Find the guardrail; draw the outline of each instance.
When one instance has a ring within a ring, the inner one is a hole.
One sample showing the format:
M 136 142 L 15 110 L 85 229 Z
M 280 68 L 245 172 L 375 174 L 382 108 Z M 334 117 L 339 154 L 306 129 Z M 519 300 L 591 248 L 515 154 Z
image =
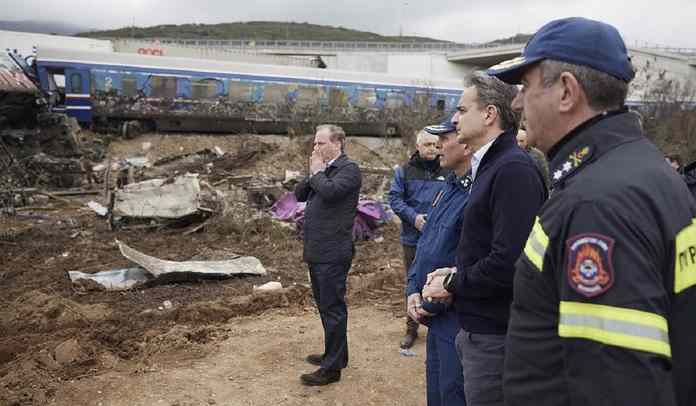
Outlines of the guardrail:
M 399 52 L 419 52 L 438 51 L 449 52 L 475 49 L 496 48 L 506 46 L 524 46 L 526 43 L 500 43 L 490 44 L 443 42 L 388 42 L 366 41 L 323 41 L 289 40 L 217 39 L 186 39 L 154 38 L 106 38 L 113 41 L 128 41 L 158 43 L 162 45 L 169 45 L 247 50 L 270 49 L 280 50 L 287 49 L 300 49 L 330 51 L 370 51 Z M 688 56 L 696 56 L 696 48 L 664 46 L 642 42 L 629 43 L 626 44 L 638 48 L 649 49 L 674 54 Z
M 696 48 L 673 47 L 663 46 L 658 46 L 655 45 L 651 46 L 640 46 L 643 48 L 657 51 L 667 53 L 680 55 L 687 56 L 696 57 Z
M 314 41 L 292 40 L 260 40 L 238 39 L 221 40 L 205 39 L 182 39 L 160 38 L 108 38 L 113 41 L 132 41 L 157 43 L 163 46 L 169 45 L 250 50 L 259 49 L 273 49 L 277 50 L 290 49 L 300 49 L 330 51 L 370 51 L 399 52 L 417 52 L 440 51 L 447 52 L 483 48 L 494 48 L 502 44 L 470 44 L 447 42 L 383 42 L 361 41 Z

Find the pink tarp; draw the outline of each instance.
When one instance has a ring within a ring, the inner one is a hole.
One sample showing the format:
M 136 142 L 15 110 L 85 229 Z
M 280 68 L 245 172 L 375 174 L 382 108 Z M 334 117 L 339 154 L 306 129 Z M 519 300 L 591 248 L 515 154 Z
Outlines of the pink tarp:
M 371 199 L 360 199 L 358 203 L 357 214 L 354 222 L 353 231 L 353 236 L 354 240 L 368 240 L 374 238 L 375 235 L 374 230 L 389 218 L 389 216 L 380 203 Z M 304 218 L 304 211 L 306 204 L 297 202 L 294 194 L 290 192 L 284 195 L 275 203 L 271 209 L 272 216 L 276 219 L 296 223 L 298 226 L 298 230 L 302 230 L 302 226 Z

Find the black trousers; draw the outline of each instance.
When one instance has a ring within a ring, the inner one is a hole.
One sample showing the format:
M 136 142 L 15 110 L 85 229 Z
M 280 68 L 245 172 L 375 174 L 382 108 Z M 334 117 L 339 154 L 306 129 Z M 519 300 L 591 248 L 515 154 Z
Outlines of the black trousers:
M 347 276 L 351 263 L 320 264 L 308 263 L 314 298 L 319 312 L 324 330 L 324 340 L 325 346 L 321 368 L 329 370 L 339 370 L 346 367 L 348 362 L 347 321 L 347 308 L 345 300 Z

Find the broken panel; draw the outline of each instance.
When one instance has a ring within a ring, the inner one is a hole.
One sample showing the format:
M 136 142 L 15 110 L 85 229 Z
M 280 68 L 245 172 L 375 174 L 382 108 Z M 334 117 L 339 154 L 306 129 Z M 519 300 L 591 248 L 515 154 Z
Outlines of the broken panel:
M 252 83 L 233 81 L 229 81 L 229 97 L 230 101 L 237 102 L 249 102 L 253 101 L 253 90 L 255 85 Z
M 176 98 L 177 84 L 177 77 L 154 76 L 150 76 L 150 84 L 151 90 L 150 97 L 157 98 L 163 98 L 172 99 Z
M 282 84 L 265 84 L 263 92 L 263 103 L 286 103 L 287 101 L 288 89 L 289 91 L 288 85 Z

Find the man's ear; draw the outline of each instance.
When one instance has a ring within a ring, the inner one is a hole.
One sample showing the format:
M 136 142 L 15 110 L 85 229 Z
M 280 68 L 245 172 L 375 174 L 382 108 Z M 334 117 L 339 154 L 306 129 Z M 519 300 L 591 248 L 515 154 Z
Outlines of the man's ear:
M 558 91 L 561 92 L 559 100 L 559 112 L 568 112 L 573 110 L 578 107 L 586 96 L 582 87 L 574 75 L 568 72 L 563 72 L 558 79 L 559 87 Z
M 489 126 L 494 125 L 498 117 L 498 110 L 496 106 L 492 105 L 488 105 L 485 109 L 485 116 L 484 120 L 486 125 Z

